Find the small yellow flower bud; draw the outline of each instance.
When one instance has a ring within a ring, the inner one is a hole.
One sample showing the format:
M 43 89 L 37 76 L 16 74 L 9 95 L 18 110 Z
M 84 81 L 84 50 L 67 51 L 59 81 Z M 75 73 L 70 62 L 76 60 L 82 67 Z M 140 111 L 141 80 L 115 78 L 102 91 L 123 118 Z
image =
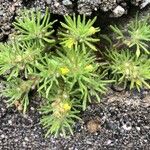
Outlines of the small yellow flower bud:
M 95 34 L 96 33 L 96 29 L 92 26 L 91 28 L 90 26 L 89 33 L 91 34 Z
M 66 67 L 61 67 L 60 70 L 62 75 L 66 75 L 69 71 L 70 70 Z
M 71 107 L 68 103 L 64 103 L 66 104 L 63 104 L 63 108 L 65 111 L 69 111 L 71 108 Z
M 142 84 L 142 82 L 138 79 L 137 78 L 136 83 L 137 85 L 141 86 Z
M 67 44 L 66 42 L 66 46 L 69 48 L 73 48 L 72 47 L 76 42 L 74 38 L 69 38 Z
M 93 66 L 91 65 L 87 65 L 85 68 L 85 70 L 92 71 L 93 70 Z

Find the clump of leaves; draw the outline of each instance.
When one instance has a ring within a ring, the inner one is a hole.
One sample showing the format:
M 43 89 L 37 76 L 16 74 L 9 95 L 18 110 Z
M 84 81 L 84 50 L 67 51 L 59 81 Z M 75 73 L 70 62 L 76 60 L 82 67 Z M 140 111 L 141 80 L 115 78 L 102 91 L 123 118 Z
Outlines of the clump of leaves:
M 32 41 L 36 43 L 42 45 L 40 46 L 45 46 L 46 43 L 50 43 L 50 44 L 55 42 L 55 40 L 51 36 L 54 31 L 52 26 L 56 20 L 52 22 L 50 20 L 50 12 L 49 14 L 48 9 L 46 9 L 46 13 L 42 15 L 41 11 L 37 10 L 36 11 L 32 10 L 26 10 L 26 9 L 21 12 L 21 17 L 18 18 L 13 24 L 18 31 L 19 33 L 17 37 L 18 40 L 23 41 Z
M 23 71 L 26 78 L 27 78 L 28 74 L 29 74 L 33 73 L 35 60 L 42 56 L 40 54 L 41 50 L 38 46 L 31 42 L 25 42 L 11 41 L 13 42 L 2 44 L 1 42 L 0 45 L 0 75 L 2 75 L 7 74 L 8 76 L 7 78 L 8 80 L 12 78 L 13 77 L 18 77 L 19 73 L 22 71 Z
M 150 88 L 150 86 L 148 82 L 149 79 L 150 81 L 150 61 L 147 56 L 141 55 L 141 56 L 137 58 L 134 54 L 135 53 L 130 52 L 129 50 L 125 50 L 120 52 L 114 51 L 109 52 L 108 56 L 109 60 L 109 67 L 112 71 L 113 78 L 115 79 L 118 84 L 124 83 L 125 88 L 127 85 L 127 83 L 130 83 L 130 89 L 134 88 L 135 86 L 140 92 L 140 89 L 144 86 L 148 86 L 146 87 Z
M 139 57 L 141 53 L 141 51 L 143 51 L 148 54 L 150 54 L 148 43 L 149 41 L 150 43 L 150 25 L 148 21 L 150 18 L 149 14 L 148 16 L 142 19 L 139 19 L 137 15 L 136 18 L 136 19 L 132 21 L 127 25 L 127 29 L 119 28 L 116 26 L 111 26 L 111 29 L 116 33 L 116 37 L 114 37 L 118 39 L 117 43 L 123 43 L 129 47 L 129 48 L 133 47 L 133 48 L 135 47 L 136 52 L 136 56 Z
M 72 127 L 75 123 L 75 119 L 80 119 L 78 117 L 81 107 L 85 110 L 88 103 L 94 100 L 100 101 L 100 94 L 105 93 L 108 81 L 104 79 L 107 71 L 102 71 L 102 65 L 98 63 L 92 50 L 96 50 L 96 47 L 92 44 L 100 40 L 93 37 L 94 34 L 99 31 L 99 28 L 94 28 L 93 25 L 96 19 L 86 21 L 85 15 L 82 19 L 79 15 L 77 18 L 73 15 L 73 19 L 69 16 L 65 16 L 66 23 L 61 23 L 63 29 L 59 34 L 60 40 L 57 46 L 53 47 L 53 51 L 49 51 L 51 47 L 54 43 L 54 39 L 52 37 L 53 30 L 52 26 L 54 22 L 50 22 L 50 15 L 47 9 L 44 17 L 40 11 L 26 10 L 22 11 L 22 16 L 13 23 L 17 31 L 10 43 L 0 44 L 0 75 L 6 76 L 6 87 L 1 93 L 8 98 L 8 105 L 19 105 L 25 114 L 29 103 L 29 94 L 34 87 L 45 99 L 44 104 L 40 106 L 43 116 L 41 120 L 42 125 L 48 130 L 46 136 L 50 134 L 54 134 L 57 135 L 62 132 L 64 136 L 69 130 L 71 134 L 73 134 Z
M 40 109 L 43 115 L 42 119 L 41 120 L 41 124 L 47 129 L 46 138 L 49 134 L 53 134 L 56 136 L 58 136 L 59 133 L 62 133 L 64 137 L 68 131 L 72 134 L 73 134 L 72 126 L 75 124 L 75 120 L 77 119 L 81 119 L 78 117 L 79 111 L 78 104 L 76 99 L 72 99 L 72 101 L 69 96 L 65 91 L 60 91 L 62 92 L 57 93 L 57 95 L 55 95 L 55 97 L 49 99 L 49 100 L 45 105 L 40 108 L 42 109 Z
M 92 37 L 95 33 L 100 31 L 100 29 L 98 28 L 93 27 L 93 25 L 96 19 L 96 16 L 94 19 L 90 20 L 90 18 L 86 23 L 86 18 L 84 14 L 82 20 L 80 15 L 77 16 L 77 18 L 74 14 L 72 19 L 68 14 L 65 18 L 66 23 L 61 22 L 63 29 L 59 34 L 61 36 L 60 40 L 62 45 L 68 48 L 72 48 L 75 45 L 82 46 L 82 48 L 85 52 L 85 47 L 89 47 L 94 50 L 96 50 L 96 47 L 92 44 L 95 42 L 99 41 L 99 39 L 96 39 Z
M 67 52 L 67 54 L 65 55 L 61 53 L 58 54 L 62 57 L 59 57 L 60 67 L 60 73 L 63 77 L 64 80 L 67 84 L 72 93 L 78 97 L 81 101 L 83 110 L 85 110 L 88 103 L 88 102 L 92 102 L 92 99 L 97 100 L 99 103 L 100 101 L 100 94 L 101 94 L 105 93 L 107 88 L 106 89 L 107 84 L 111 81 L 104 80 L 105 75 L 106 77 L 106 73 L 105 70 L 102 74 L 102 64 L 98 63 L 96 63 L 96 58 L 93 54 L 89 52 L 85 54 L 81 49 L 79 45 L 76 50 L 74 49 L 70 50 L 66 50 Z
M 66 53 L 57 52 L 58 56 L 57 56 L 50 58 L 47 57 L 42 60 L 37 65 L 38 70 L 40 70 L 40 74 L 37 74 L 41 80 L 39 83 L 39 90 L 44 90 L 46 94 L 46 98 L 53 93 L 50 92 L 57 87 L 67 86 L 69 91 L 76 97 L 81 100 L 82 106 L 84 111 L 86 109 L 87 103 L 92 101 L 92 95 L 99 103 L 100 101 L 100 93 L 104 94 L 106 90 L 106 86 L 109 81 L 103 80 L 106 74 L 106 72 L 100 73 L 101 68 L 101 64 L 96 63 L 96 58 L 90 52 L 86 54 L 82 51 L 80 47 L 78 47 L 77 50 L 73 49 L 68 49 L 66 51 L 65 49 Z
M 50 22 L 50 13 L 49 15 L 48 10 L 47 8 L 45 15 L 46 16 L 42 16 L 41 12 L 39 11 L 34 12 L 33 10 L 27 11 L 29 10 L 23 10 L 21 18 L 16 19 L 16 22 L 14 22 L 15 29 L 17 30 L 17 34 L 14 34 L 14 38 L 9 41 L 10 42 L 4 44 L 0 42 L 0 75 L 1 75 L 5 76 L 8 83 L 8 85 L 6 81 L 6 87 L 2 94 L 9 98 L 8 103 L 11 105 L 17 103 L 15 102 L 19 102 L 23 110 L 23 113 L 25 113 L 29 104 L 29 101 L 28 94 L 31 89 L 31 88 L 35 87 L 38 82 L 40 79 L 35 76 L 32 76 L 36 71 L 35 65 L 37 61 L 41 59 L 43 57 L 44 47 L 45 49 L 47 43 L 51 44 L 55 41 L 51 38 L 51 34 L 55 31 L 52 28 L 52 26 L 55 21 L 54 22 Z M 16 89 L 13 87 L 17 87 Z
M 43 93 L 43 89 L 44 91 L 44 97 L 48 98 L 50 93 L 50 95 L 51 95 L 55 93 L 55 88 L 60 88 L 58 87 L 61 81 L 60 76 L 58 71 L 59 66 L 59 62 L 57 61 L 55 57 L 48 57 L 48 55 L 44 55 L 46 56 L 44 57 L 37 62 L 36 63 L 35 65 L 38 71 L 38 72 L 34 74 L 40 79 L 39 81 L 38 88 L 38 92 Z
M 22 110 L 24 114 L 26 113 L 28 105 L 29 105 L 29 93 L 32 88 L 33 86 L 34 88 L 35 81 L 33 80 L 26 80 L 26 81 L 19 78 L 14 78 L 16 79 L 13 79 L 9 81 L 5 82 L 5 86 L 6 86 L 4 90 L 0 92 L 2 93 L 1 94 L 8 98 L 8 100 L 7 101 L 9 106 L 15 105 L 21 112 Z

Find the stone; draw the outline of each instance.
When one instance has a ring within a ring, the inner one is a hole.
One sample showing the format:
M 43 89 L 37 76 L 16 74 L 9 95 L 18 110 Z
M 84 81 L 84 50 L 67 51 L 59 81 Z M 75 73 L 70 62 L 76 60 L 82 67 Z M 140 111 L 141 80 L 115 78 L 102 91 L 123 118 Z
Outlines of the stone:
M 47 4 L 51 4 L 52 2 L 52 0 L 46 0 Z
M 144 0 L 143 3 L 142 2 L 140 7 L 141 9 L 147 6 L 150 2 L 150 0 Z
M 62 1 L 63 5 L 69 6 L 67 5 L 72 5 L 72 2 L 69 0 L 64 0 Z
M 119 5 L 113 10 L 113 11 L 114 16 L 117 17 L 121 17 L 124 13 L 125 15 L 125 9 Z

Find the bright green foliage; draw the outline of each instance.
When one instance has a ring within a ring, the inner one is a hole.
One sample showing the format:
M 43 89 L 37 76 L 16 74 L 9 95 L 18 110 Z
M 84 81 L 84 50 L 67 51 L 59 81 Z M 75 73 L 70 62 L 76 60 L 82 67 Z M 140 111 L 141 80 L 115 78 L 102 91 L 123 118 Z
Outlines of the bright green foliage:
M 5 89 L 0 93 L 7 97 L 9 106 L 16 105 L 20 105 L 24 114 L 26 113 L 29 102 L 29 93 L 36 90 L 43 100 L 39 108 L 42 114 L 41 124 L 47 131 L 46 136 L 53 133 L 56 137 L 61 132 L 65 137 L 69 131 L 72 135 L 73 133 L 72 128 L 75 123 L 75 119 L 81 119 L 78 117 L 81 110 L 85 110 L 88 104 L 96 101 L 100 102 L 101 95 L 105 93 L 107 89 L 107 86 L 112 80 L 108 80 L 108 72 L 110 72 L 113 80 L 115 80 L 117 84 L 123 83 L 125 87 L 129 84 L 131 89 L 135 87 L 139 90 L 144 86 L 150 87 L 149 83 L 150 77 L 150 62 L 149 55 L 150 29 L 148 19 L 139 20 L 137 19 L 129 24 L 127 30 L 122 30 L 115 26 L 110 26 L 117 35 L 117 39 L 115 36 L 115 44 L 108 38 L 104 36 L 109 42 L 111 46 L 111 50 L 107 55 L 107 60 L 97 58 L 92 50 L 96 50 L 94 44 L 100 40 L 93 37 L 100 29 L 92 26 L 97 18 L 86 20 L 85 14 L 81 19 L 80 15 L 71 17 L 67 15 L 65 18 L 65 23 L 61 22 L 62 29 L 58 34 L 58 40 L 57 45 L 52 36 L 54 31 L 52 26 L 54 22 L 50 22 L 50 15 L 47 8 L 45 15 L 43 17 L 41 11 L 32 11 L 24 10 L 21 17 L 17 19 L 14 23 L 16 33 L 9 43 L 0 43 L 0 75 L 6 79 L 5 86 Z M 99 60 L 104 60 L 104 63 L 99 62 Z M 133 54 L 135 49 L 136 55 Z
M 85 15 L 82 19 L 79 15 L 76 19 L 75 14 L 73 17 L 65 16 L 66 23 L 61 23 L 63 28 L 59 34 L 60 38 L 60 43 L 56 44 L 52 38 L 52 35 L 54 31 L 52 28 L 53 22 L 50 21 L 50 15 L 47 8 L 45 15 L 43 17 L 40 11 L 24 10 L 21 17 L 16 19 L 14 23 L 16 33 L 12 37 L 10 42 L 5 44 L 0 44 L 0 75 L 3 75 L 7 81 L 5 82 L 6 88 L 1 93 L 8 98 L 8 106 L 17 105 L 21 106 L 23 113 L 26 113 L 29 102 L 29 94 L 33 88 L 41 95 L 44 100 L 39 108 L 43 115 L 42 116 L 41 123 L 47 131 L 46 136 L 54 133 L 56 137 L 61 132 L 65 137 L 68 131 L 73 135 L 72 127 L 75 123 L 75 119 L 80 119 L 78 116 L 81 109 L 85 110 L 88 104 L 93 101 L 100 101 L 100 95 L 105 93 L 107 83 L 104 79 L 106 72 L 101 73 L 102 65 L 95 62 L 97 61 L 92 50 L 96 50 L 96 47 L 92 44 L 100 40 L 93 38 L 93 35 L 99 31 L 99 28 L 94 28 L 93 25 L 96 19 L 86 21 Z
M 108 55 L 109 59 L 110 59 L 109 63 L 109 67 L 112 71 L 112 74 L 115 80 L 120 84 L 120 83 L 124 83 L 125 88 L 126 87 L 128 82 L 130 83 L 130 89 L 134 88 L 135 87 L 139 90 L 144 86 L 148 86 L 146 87 L 150 88 L 150 86 L 148 82 L 146 81 L 150 80 L 150 59 L 147 57 L 143 55 L 137 58 L 135 55 L 128 50 L 119 52 L 115 51 L 111 51 Z
M 117 39 L 121 41 L 118 43 L 122 43 L 121 42 L 128 46 L 129 48 L 133 47 L 133 49 L 135 48 L 137 58 L 138 56 L 139 58 L 141 51 L 147 52 L 145 53 L 150 54 L 149 48 L 148 46 L 148 42 L 150 42 L 150 25 L 148 21 L 150 18 L 149 14 L 146 18 L 140 20 L 137 16 L 135 20 L 130 22 L 125 30 L 121 28 L 120 29 L 116 26 L 111 26 L 112 30 L 116 33 Z
M 6 87 L 5 90 L 1 91 L 1 94 L 8 98 L 7 103 L 8 101 L 9 106 L 16 105 L 14 104 L 19 103 L 21 105 L 23 113 L 25 114 L 27 110 L 27 108 L 29 104 L 29 99 L 28 95 L 30 91 L 30 90 L 34 85 L 34 80 L 29 80 L 25 81 L 19 78 L 15 78 L 10 81 L 5 82 Z
M 35 74 L 40 80 L 39 81 L 38 91 L 41 92 L 43 89 L 44 91 L 46 99 L 47 98 L 49 97 L 49 93 L 51 95 L 55 93 L 55 88 L 59 88 L 58 87 L 60 83 L 58 70 L 59 64 L 58 64 L 59 62 L 55 59 L 50 57 L 49 58 L 46 54 L 45 57 L 36 63 L 36 68 L 37 68 L 39 72 Z
M 78 45 L 82 46 L 82 50 L 86 51 L 85 50 L 86 48 L 84 47 L 89 47 L 94 50 L 96 50 L 95 45 L 94 47 L 93 43 L 99 41 L 99 39 L 96 39 L 92 37 L 96 32 L 100 31 L 99 28 L 95 28 L 92 26 L 94 23 L 96 19 L 96 17 L 92 20 L 89 19 L 86 23 L 86 19 L 84 14 L 82 20 L 80 15 L 79 14 L 76 18 L 75 14 L 72 19 L 68 14 L 65 18 L 66 23 L 61 22 L 62 27 L 65 28 L 58 34 L 62 37 L 60 39 L 62 45 L 68 48 L 72 48 L 74 45 Z
M 105 93 L 106 89 L 106 86 L 109 81 L 103 80 L 104 76 L 106 75 L 105 72 L 101 73 L 99 72 L 100 70 L 101 64 L 96 63 L 96 58 L 90 52 L 86 54 L 78 47 L 78 50 L 73 49 L 69 51 L 70 50 L 68 50 L 66 55 L 59 53 L 60 57 L 59 58 L 60 65 L 59 69 L 60 71 L 60 75 L 62 75 L 64 80 L 67 84 L 71 92 L 79 98 L 77 99 L 80 99 L 82 103 L 83 110 L 85 110 L 88 102 L 92 102 L 93 96 L 99 103 L 100 101 L 100 94 Z
M 72 134 L 73 134 L 72 127 L 75 123 L 76 118 L 77 119 L 81 119 L 80 118 L 76 116 L 79 114 L 78 108 L 78 104 L 76 104 L 77 99 L 70 100 L 70 98 L 68 94 L 66 92 L 62 91 L 61 92 L 56 94 L 54 98 L 50 99 L 50 101 L 45 104 L 45 105 L 41 107 L 41 111 L 43 115 L 42 119 L 41 120 L 42 125 L 47 129 L 46 137 L 50 134 L 55 134 L 53 135 L 58 136 L 59 133 L 62 133 L 64 137 L 68 131 Z
M 66 53 L 57 52 L 58 56 L 55 56 L 51 58 L 48 58 L 47 56 L 36 65 L 40 73 L 36 74 L 41 80 L 40 79 L 39 85 L 39 89 L 37 90 L 44 90 L 46 94 L 45 97 L 47 98 L 54 93 L 54 89 L 61 88 L 65 85 L 72 94 L 69 95 L 77 97 L 81 102 L 83 109 L 84 110 L 85 110 L 88 102 L 92 102 L 91 97 L 95 97 L 94 100 L 97 99 L 98 103 L 100 100 L 100 93 L 105 93 L 108 81 L 103 80 L 104 77 L 106 72 L 101 73 L 99 72 L 101 65 L 97 63 L 96 64 L 96 59 L 90 52 L 86 54 L 78 47 L 78 50 L 72 49 L 68 49 Z
M 51 38 L 51 36 L 54 31 L 52 28 L 52 26 L 55 21 L 51 22 L 50 21 L 50 14 L 47 9 L 45 14 L 42 15 L 40 11 L 38 10 L 35 12 L 32 10 L 29 11 L 25 9 L 22 13 L 21 15 L 22 16 L 15 20 L 17 21 L 13 23 L 15 27 L 19 32 L 17 39 L 21 41 L 33 41 L 37 44 L 41 44 L 39 45 L 43 46 L 47 43 L 51 43 L 50 44 L 55 42 L 55 40 Z
M 8 80 L 12 78 L 12 77 L 16 77 L 19 75 L 20 71 L 23 71 L 26 77 L 33 72 L 34 68 L 34 64 L 36 59 L 40 57 L 40 52 L 41 52 L 40 48 L 35 45 L 34 43 L 30 42 L 31 43 L 26 42 L 22 42 L 15 41 L 8 43 L 4 44 L 0 43 L 0 75 L 5 74 L 6 74 L 9 72 L 10 72 L 8 75 Z

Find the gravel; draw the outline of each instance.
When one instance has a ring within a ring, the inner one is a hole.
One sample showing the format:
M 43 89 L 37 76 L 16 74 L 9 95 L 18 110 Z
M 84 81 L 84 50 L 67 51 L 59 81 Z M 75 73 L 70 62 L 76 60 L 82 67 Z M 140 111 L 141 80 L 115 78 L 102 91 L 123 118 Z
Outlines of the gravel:
M 127 13 L 128 10 L 134 6 L 138 6 L 141 9 L 147 6 L 150 2 L 150 0 L 133 0 L 129 1 L 125 0 L 45 0 L 45 1 L 48 5 L 53 13 L 60 14 L 66 14 L 74 12 L 79 12 L 77 13 L 82 14 L 91 15 L 93 11 L 97 11 L 98 13 L 102 11 L 105 12 L 110 12 L 110 15 L 114 17 L 118 17 L 122 16 L 122 15 Z M 119 11 L 116 11 L 116 9 L 119 9 Z
M 4 97 L 0 97 L 1 102 L 0 105 L 0 150 L 108 150 L 106 149 L 115 150 L 149 150 L 150 144 L 150 91 L 144 90 L 140 93 L 134 91 L 130 92 L 122 90 L 118 90 L 118 93 L 111 90 L 102 100 L 101 104 L 91 104 L 86 111 L 81 114 L 82 122 L 76 123 L 73 137 L 69 135 L 66 139 L 62 137 L 56 138 L 52 136 L 48 138 L 44 138 L 44 131 L 39 123 L 40 115 L 37 110 L 40 104 L 40 99 L 36 97 L 31 98 L 31 103 L 28 114 L 24 116 L 14 108 L 8 108 L 6 104 L 6 100 Z M 19 11 L 25 7 L 29 9 L 40 7 L 43 13 L 48 5 L 52 13 L 61 15 L 68 14 L 75 12 L 77 13 L 91 15 L 93 11 L 104 14 L 108 14 L 109 17 L 119 17 L 124 14 L 125 14 L 134 6 L 141 8 L 145 7 L 150 1 L 148 0 L 134 0 L 129 3 L 125 0 L 61 0 L 31 0 L 33 1 L 25 0 L 0 0 L 0 41 L 6 41 L 10 33 L 13 32 L 12 23 Z M 147 11 L 143 14 L 147 14 L 150 11 Z M 2 86 L 0 84 L 0 90 L 2 90 Z M 106 20 L 109 20 L 107 16 Z
M 112 17 L 120 17 L 123 15 L 128 13 L 128 10 L 132 10 L 134 7 L 132 6 L 138 6 L 139 10 L 147 6 L 150 2 L 150 0 L 134 0 L 130 1 L 122 0 L 30 0 L 32 1 L 26 0 L 0 0 L 0 41 L 4 41 L 8 39 L 8 35 L 13 32 L 13 30 L 12 23 L 17 15 L 19 15 L 20 10 L 24 8 L 31 9 L 36 8 L 34 9 L 40 8 L 43 13 L 45 12 L 45 8 L 48 6 L 50 10 L 51 13 L 60 15 L 76 13 L 90 15 L 94 12 L 99 16 L 102 15 L 100 16 L 106 15 L 107 17 L 105 18 Z M 57 17 L 59 16 L 54 16 Z
M 35 110 L 39 107 L 40 99 L 36 97 L 32 99 L 28 114 L 24 116 L 13 108 L 6 108 L 6 104 L 1 99 L 0 112 L 0 149 L 5 150 L 70 150 L 107 150 L 105 149 L 116 150 L 120 149 L 123 150 L 149 150 L 150 144 L 150 91 L 143 91 L 142 93 L 138 93 L 135 91 L 130 92 L 126 91 L 120 92 L 115 92 L 109 89 L 109 93 L 102 100 L 101 104 L 91 104 L 84 113 L 81 114 L 82 122 L 76 123 L 73 136 L 68 136 L 66 139 L 62 137 L 55 138 L 51 136 L 47 138 L 44 138 L 45 131 L 43 131 L 41 126 L 39 123 L 40 114 Z M 1 110 L 4 110 L 3 113 Z
M 22 7 L 21 0 L 0 0 L 0 41 L 2 41 L 11 33 L 12 29 L 12 22 L 14 19 L 15 14 L 17 10 L 18 10 Z

